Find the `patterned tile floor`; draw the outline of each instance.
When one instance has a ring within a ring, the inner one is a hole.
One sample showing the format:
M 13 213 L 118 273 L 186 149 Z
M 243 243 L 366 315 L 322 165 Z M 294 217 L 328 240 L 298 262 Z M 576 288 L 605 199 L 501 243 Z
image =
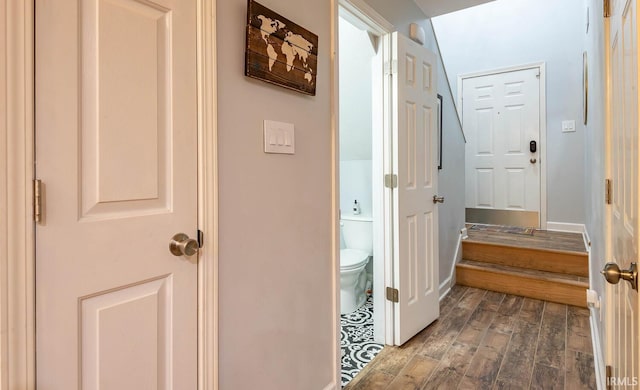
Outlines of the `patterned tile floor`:
M 373 342 L 373 304 L 370 296 L 363 306 L 354 312 L 346 315 L 341 315 L 341 343 L 342 385 L 343 387 L 357 375 L 382 349 L 384 345 Z

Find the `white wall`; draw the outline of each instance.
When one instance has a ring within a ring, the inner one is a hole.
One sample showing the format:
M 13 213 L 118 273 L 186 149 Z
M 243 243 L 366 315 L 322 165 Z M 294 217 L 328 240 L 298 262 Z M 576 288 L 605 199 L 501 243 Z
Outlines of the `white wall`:
M 331 54 L 331 2 L 324 0 L 307 0 L 300 2 L 285 0 L 261 0 L 263 5 L 317 34 L 319 41 L 317 96 L 311 97 L 243 76 L 247 0 L 217 0 L 218 121 L 219 179 L 219 218 L 220 386 L 222 390 L 249 389 L 323 389 L 331 383 L 335 372 L 333 331 L 336 327 L 332 298 L 332 242 L 331 177 L 332 155 L 330 76 Z M 296 155 L 263 154 L 262 122 L 266 119 L 295 123 Z
M 355 199 L 359 201 L 362 216 L 372 216 L 372 160 L 352 160 L 344 161 L 340 160 L 340 206 L 342 215 L 353 215 L 353 205 Z
M 585 188 L 584 158 L 584 128 L 580 126 L 582 115 L 582 60 L 585 10 L 583 0 L 498 0 L 490 3 L 434 18 L 433 22 L 453 90 L 457 94 L 457 76 L 462 74 L 542 61 L 546 62 L 547 82 L 547 155 L 548 221 L 568 223 L 585 223 L 584 195 L 580 192 Z M 578 130 L 573 133 L 561 133 L 561 121 L 574 119 Z
M 439 56 L 437 56 L 438 63 L 437 76 L 438 93 L 443 95 L 443 169 L 439 171 L 438 180 L 438 194 L 445 197 L 445 203 L 438 205 L 439 211 L 439 248 L 440 252 L 439 273 L 440 284 L 445 282 L 451 275 L 454 259 L 458 246 L 459 231 L 464 225 L 464 162 L 465 158 L 464 147 L 464 141 L 455 110 L 453 99 L 444 76 L 444 68 Z M 425 46 L 434 52 L 438 53 L 430 22 L 412 0 L 366 0 L 366 2 L 395 27 L 401 33 L 408 36 L 410 23 L 416 23 L 423 27 L 426 33 L 426 39 Z
M 606 80 L 605 55 L 605 32 L 604 19 L 602 15 L 602 3 L 598 0 L 585 0 L 584 8 L 589 7 L 590 22 L 588 34 L 584 34 L 584 47 L 588 54 L 589 95 L 588 108 L 588 122 L 585 128 L 585 166 L 586 178 L 585 187 L 586 227 L 591 240 L 590 256 L 591 260 L 590 271 L 590 286 L 603 298 L 606 284 L 599 272 L 606 262 L 605 244 L 606 240 L 605 227 L 605 203 L 603 187 L 606 176 L 605 166 L 606 161 L 605 148 L 606 110 L 605 112 Z M 596 314 L 595 319 L 598 328 L 601 342 L 605 342 L 604 323 L 600 321 L 600 316 Z
M 371 146 L 372 140 L 372 68 L 371 63 L 374 55 L 374 51 L 367 33 L 357 28 L 342 18 L 339 18 L 339 70 L 340 78 L 339 91 L 340 97 L 339 101 L 340 109 L 339 119 L 340 123 L 340 160 L 371 160 L 372 150 Z
M 362 215 L 372 216 L 372 61 L 375 54 L 367 32 L 357 28 L 343 18 L 339 18 L 339 97 L 340 183 L 340 208 L 343 214 L 352 214 L 354 200 L 358 200 Z

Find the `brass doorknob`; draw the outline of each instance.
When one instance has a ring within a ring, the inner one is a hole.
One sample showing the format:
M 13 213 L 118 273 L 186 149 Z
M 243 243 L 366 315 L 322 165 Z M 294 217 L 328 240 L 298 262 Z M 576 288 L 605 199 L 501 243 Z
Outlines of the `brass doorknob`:
M 176 256 L 192 256 L 196 254 L 199 250 L 199 245 L 197 241 L 188 237 L 185 233 L 178 233 L 171 238 L 169 248 L 171 253 Z
M 446 198 L 442 197 L 439 197 L 436 195 L 434 195 L 433 198 L 433 202 L 434 204 L 439 203 L 444 203 L 444 199 Z
M 609 261 L 604 267 L 601 273 L 610 284 L 617 284 L 620 279 L 627 280 L 631 285 L 634 290 L 638 291 L 638 278 L 637 263 L 631 263 L 629 270 L 620 270 L 619 266 L 615 263 Z

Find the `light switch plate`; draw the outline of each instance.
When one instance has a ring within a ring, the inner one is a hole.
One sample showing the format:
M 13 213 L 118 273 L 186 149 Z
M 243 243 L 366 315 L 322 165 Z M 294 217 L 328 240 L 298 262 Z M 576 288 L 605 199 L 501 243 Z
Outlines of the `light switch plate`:
M 575 120 L 565 120 L 567 121 L 562 121 L 562 132 L 574 132 L 576 131 L 575 124 Z
M 264 149 L 265 153 L 294 154 L 295 152 L 295 143 L 294 124 L 268 120 L 264 120 Z

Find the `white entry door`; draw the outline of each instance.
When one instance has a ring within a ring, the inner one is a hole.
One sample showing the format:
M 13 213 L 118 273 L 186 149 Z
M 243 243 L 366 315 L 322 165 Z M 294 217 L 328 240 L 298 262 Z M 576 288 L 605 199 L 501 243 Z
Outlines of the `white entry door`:
M 486 210 L 504 210 L 512 213 L 503 213 L 516 221 L 521 220 L 525 223 L 532 220 L 538 225 L 540 206 L 540 94 L 539 82 L 540 68 L 534 68 L 467 78 L 463 78 L 462 95 L 462 119 L 467 139 L 466 150 L 466 209 L 479 215 L 486 214 Z M 531 142 L 535 142 L 535 152 L 531 151 Z M 473 222 L 490 222 L 486 221 L 466 219 Z
M 106 389 L 129 390 L 152 389 L 197 389 L 197 256 L 173 256 L 169 251 L 169 240 L 180 231 L 194 237 L 197 227 L 196 1 L 178 0 L 137 1 L 133 0 L 36 1 L 36 174 L 44 183 L 44 218 L 36 229 L 36 325 L 37 381 L 39 389 Z
M 633 262 L 637 263 L 639 258 L 639 236 L 640 228 L 638 209 L 640 202 L 638 191 L 638 176 L 640 172 L 640 157 L 638 151 L 639 132 L 638 125 L 638 89 L 637 7 L 636 0 L 613 0 L 611 4 L 612 15 L 610 21 L 610 80 L 611 89 L 609 105 L 611 109 L 610 135 L 608 147 L 612 185 L 612 203 L 610 214 L 609 244 L 611 257 L 610 261 L 617 263 L 620 269 L 629 269 Z M 612 366 L 612 377 L 609 382 L 615 388 L 638 388 L 640 377 L 640 312 L 638 291 L 632 289 L 628 282 L 621 280 L 616 285 L 607 284 L 606 364 Z
M 436 135 L 435 131 L 437 98 L 436 87 L 436 55 L 424 47 L 395 32 L 392 36 L 393 61 L 397 66 L 397 77 L 392 77 L 393 111 L 394 124 L 393 133 L 393 163 L 398 181 L 394 196 L 394 284 L 398 290 L 398 301 L 395 305 L 394 343 L 400 346 L 439 317 L 438 236 L 438 212 L 433 200 L 437 188 Z

